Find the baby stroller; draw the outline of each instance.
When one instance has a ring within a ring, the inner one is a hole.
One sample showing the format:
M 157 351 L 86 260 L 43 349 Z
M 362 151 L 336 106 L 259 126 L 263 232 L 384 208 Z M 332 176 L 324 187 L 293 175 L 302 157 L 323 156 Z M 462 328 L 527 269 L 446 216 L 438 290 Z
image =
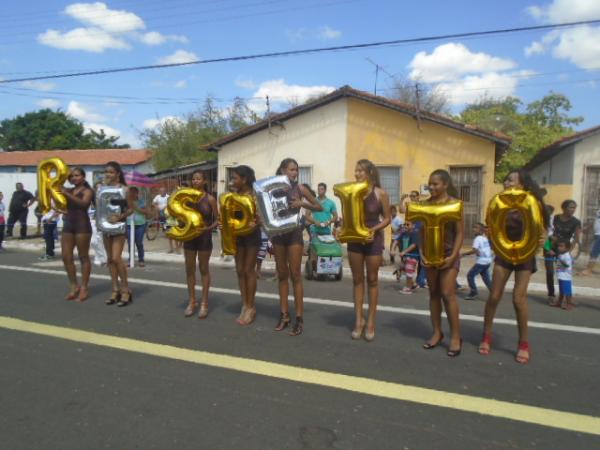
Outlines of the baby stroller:
M 342 246 L 331 233 L 327 234 L 319 234 L 311 233 L 311 238 L 308 250 L 308 257 L 305 264 L 305 278 L 309 280 L 326 280 L 333 279 L 337 281 L 341 281 L 343 274 L 343 261 Z

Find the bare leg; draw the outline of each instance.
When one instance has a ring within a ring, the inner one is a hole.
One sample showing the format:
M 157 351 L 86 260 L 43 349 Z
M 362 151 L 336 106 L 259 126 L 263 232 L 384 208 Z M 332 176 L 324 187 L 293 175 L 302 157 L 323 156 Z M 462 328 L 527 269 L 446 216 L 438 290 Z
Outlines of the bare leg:
M 289 275 L 287 257 L 287 247 L 280 245 L 275 245 L 274 243 L 273 247 L 276 264 L 276 268 L 278 280 L 278 285 L 280 305 L 280 309 L 281 313 L 288 314 L 289 308 L 288 304 L 289 288 Z
M 75 234 L 75 240 L 81 265 L 82 286 L 80 292 L 79 301 L 87 300 L 88 294 L 89 281 L 91 272 L 91 263 L 89 255 L 89 250 L 91 239 L 91 234 Z
M 506 284 L 511 274 L 512 270 L 503 267 L 496 263 L 494 266 L 492 278 L 492 284 L 488 299 L 485 306 L 484 319 L 484 336 L 491 337 L 493 322 L 498 305 L 502 298 Z M 490 345 L 486 342 L 482 342 L 479 347 L 479 352 L 483 354 L 488 354 L 490 350 Z
M 107 264 L 110 273 L 113 293 L 117 293 L 120 292 L 117 267 L 113 259 L 112 242 L 115 236 L 109 236 L 103 233 L 103 238 L 106 252 L 107 256 Z
M 290 245 L 287 250 L 287 255 L 289 263 L 289 271 L 291 276 L 293 288 L 296 317 L 303 317 L 303 283 L 301 267 L 302 266 L 303 244 L 298 245 Z
M 456 294 L 456 280 L 458 272 L 455 268 L 450 268 L 440 271 L 439 272 L 439 277 L 442 297 L 450 327 L 451 334 L 451 338 L 449 347 L 449 351 L 454 352 L 460 350 L 461 346 L 460 326 L 459 317 L 459 309 Z
M 352 337 L 359 338 L 365 325 L 365 321 L 363 315 L 363 306 L 365 290 L 365 268 L 364 270 L 365 257 L 362 253 L 354 252 L 348 252 L 348 257 L 353 279 L 353 293 L 355 317 L 355 325 Z
M 201 299 L 199 318 L 203 318 L 207 317 L 208 313 L 208 299 L 210 286 L 211 282 L 211 278 L 209 268 L 209 260 L 211 255 L 211 251 L 198 251 L 198 264 L 201 277 L 202 290 Z
M 237 319 L 237 323 L 243 324 L 243 319 L 246 313 L 247 306 L 247 285 L 246 278 L 245 267 L 244 267 L 247 250 L 245 247 L 238 247 L 235 256 L 235 264 L 242 304 L 240 314 Z
M 61 248 L 63 263 L 67 274 L 70 287 L 69 293 L 66 299 L 74 299 L 78 289 L 76 269 L 74 262 L 74 256 L 73 256 L 75 244 L 75 235 L 71 233 L 63 233 L 61 239 Z
M 376 256 L 366 256 L 366 264 L 367 280 L 369 304 L 369 308 L 367 322 L 367 331 L 365 336 L 370 337 L 374 337 L 375 327 L 375 323 L 378 300 L 378 272 L 382 262 L 382 258 L 381 254 Z
M 195 275 L 196 271 L 196 251 L 192 250 L 185 250 L 184 254 L 186 273 L 186 279 L 188 291 L 189 305 L 192 305 L 194 310 L 196 303 L 196 290 L 195 292 L 196 279 Z
M 430 295 L 429 303 L 430 309 L 430 318 L 433 330 L 433 334 L 430 339 L 426 343 L 426 345 L 433 346 L 438 344 L 442 337 L 442 327 L 441 323 L 442 305 L 442 295 L 441 288 L 440 273 L 436 268 L 428 267 L 426 272 Z
M 129 295 L 130 291 L 128 284 L 127 267 L 124 262 L 122 258 L 122 252 L 127 238 L 123 235 L 119 235 L 117 236 L 113 236 L 111 240 L 111 248 L 112 260 L 119 278 L 121 286 L 121 294 Z
M 527 291 L 531 275 L 531 271 L 519 271 L 515 273 L 515 285 L 513 291 L 513 303 L 517 319 L 519 338 L 519 343 L 528 343 L 528 312 Z M 529 360 L 529 350 L 519 349 L 517 355 L 517 360 Z

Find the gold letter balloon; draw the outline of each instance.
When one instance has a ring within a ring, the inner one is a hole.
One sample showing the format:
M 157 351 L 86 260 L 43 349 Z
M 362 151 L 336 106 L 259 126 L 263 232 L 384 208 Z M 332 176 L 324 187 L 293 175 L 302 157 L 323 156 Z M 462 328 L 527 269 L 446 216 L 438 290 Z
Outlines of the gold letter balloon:
M 43 160 L 39 163 L 37 172 L 38 198 L 40 209 L 43 214 L 48 213 L 52 207 L 52 200 L 57 209 L 65 210 L 67 206 L 66 198 L 60 190 L 67 179 L 69 170 L 67 166 L 62 159 L 55 157 Z
M 406 216 L 406 221 L 422 221 L 424 230 L 423 239 L 423 246 L 421 253 L 424 265 L 434 267 L 442 265 L 445 259 L 444 252 L 444 232 L 445 224 L 452 221 L 458 221 L 462 220 L 463 210 L 463 205 L 462 201 L 453 201 L 445 204 L 413 203 L 409 203 Z
M 171 228 L 167 233 L 167 237 L 181 241 L 187 241 L 198 237 L 204 230 L 205 224 L 202 215 L 198 210 L 191 207 L 188 203 L 198 203 L 205 194 L 204 192 L 191 188 L 184 188 L 177 191 L 169 197 L 167 208 L 169 214 L 183 224 L 182 226 L 176 226 Z
M 494 196 L 489 203 L 486 216 L 486 221 L 490 231 L 490 241 L 496 254 L 505 260 L 514 264 L 522 264 L 534 257 L 544 230 L 542 208 L 538 200 L 529 192 L 517 189 L 509 189 Z M 517 241 L 510 240 L 507 235 L 506 224 L 508 214 L 514 210 L 519 211 L 523 218 L 523 237 Z
M 343 218 L 342 225 L 338 238 L 343 243 L 353 242 L 360 243 L 364 243 L 372 238 L 372 233 L 366 225 L 365 221 L 364 198 L 368 192 L 369 186 L 367 182 L 348 182 L 334 185 L 334 194 L 340 198 Z
M 225 255 L 232 255 L 236 253 L 236 237 L 250 234 L 255 228 L 256 204 L 253 195 L 230 193 L 224 193 L 219 198 L 222 228 L 221 232 L 222 246 L 222 250 Z

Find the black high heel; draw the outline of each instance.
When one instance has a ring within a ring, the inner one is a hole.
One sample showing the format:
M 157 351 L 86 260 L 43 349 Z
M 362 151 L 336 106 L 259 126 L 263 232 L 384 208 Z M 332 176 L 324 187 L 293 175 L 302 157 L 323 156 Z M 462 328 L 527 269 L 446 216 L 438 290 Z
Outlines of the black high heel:
M 291 320 L 288 312 L 285 313 L 281 312 L 280 315 L 279 321 L 276 327 L 275 326 L 275 331 L 281 331 L 285 329 L 289 324 Z
M 303 333 L 303 319 L 301 316 L 297 316 L 294 324 L 291 331 L 288 334 L 291 336 L 297 336 Z
M 444 337 L 443 332 L 440 336 L 440 337 L 437 342 L 433 343 L 432 344 L 427 342 L 423 344 L 423 348 L 429 350 L 434 348 L 438 346 L 443 341 Z
M 460 347 L 456 350 L 448 350 L 447 355 L 449 357 L 456 357 L 460 355 L 462 350 L 463 339 L 461 337 L 460 342 Z
M 107 300 L 105 302 L 106 305 L 111 305 L 121 301 L 121 293 L 118 291 L 113 291 L 110 298 Z
M 128 305 L 133 302 L 133 296 L 131 291 L 130 291 L 126 294 L 124 294 L 120 295 L 120 299 L 117 303 L 117 306 L 120 307 L 124 307 Z M 124 299 L 124 295 L 126 295 L 128 296 L 127 300 Z

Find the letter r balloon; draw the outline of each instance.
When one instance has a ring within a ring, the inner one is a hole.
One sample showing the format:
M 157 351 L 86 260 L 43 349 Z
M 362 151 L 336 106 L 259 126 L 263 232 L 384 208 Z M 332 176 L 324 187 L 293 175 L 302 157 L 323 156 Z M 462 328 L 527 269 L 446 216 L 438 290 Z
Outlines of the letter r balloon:
M 37 175 L 38 195 L 39 205 L 42 213 L 45 214 L 49 212 L 52 206 L 52 200 L 58 209 L 65 210 L 67 206 L 67 201 L 65 196 L 60 190 L 67 179 L 69 170 L 67 166 L 62 159 L 55 157 L 42 160 L 38 165 Z

